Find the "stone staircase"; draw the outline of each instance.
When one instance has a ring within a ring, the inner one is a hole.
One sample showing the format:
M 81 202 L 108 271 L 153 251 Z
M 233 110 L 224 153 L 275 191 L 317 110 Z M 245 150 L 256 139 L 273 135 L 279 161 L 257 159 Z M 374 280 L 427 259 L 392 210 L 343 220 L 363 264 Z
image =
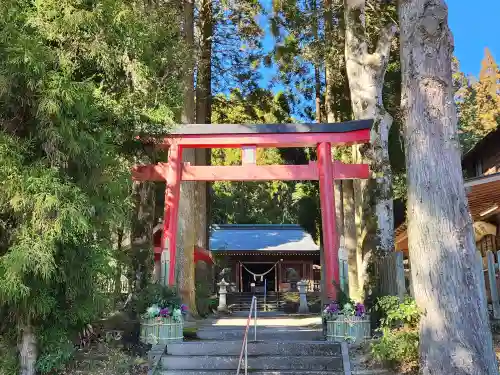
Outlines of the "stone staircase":
M 344 375 L 344 369 L 341 344 L 322 341 L 321 328 L 311 327 L 308 323 L 312 318 L 308 320 L 281 316 L 270 318 L 262 317 L 257 328 L 257 341 L 252 341 L 254 337 L 253 326 L 250 327 L 248 349 L 248 372 L 257 375 L 304 375 L 309 374 L 328 375 Z M 199 341 L 184 342 L 168 344 L 166 352 L 162 357 L 157 375 L 235 375 L 241 350 L 246 318 L 227 318 L 221 324 L 201 327 L 198 332 Z M 244 375 L 244 367 L 240 373 Z

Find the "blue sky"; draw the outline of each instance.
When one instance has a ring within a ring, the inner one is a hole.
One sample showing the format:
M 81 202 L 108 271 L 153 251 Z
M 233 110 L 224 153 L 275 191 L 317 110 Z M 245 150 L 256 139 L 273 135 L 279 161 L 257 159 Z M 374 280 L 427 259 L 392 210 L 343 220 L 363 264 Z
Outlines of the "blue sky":
M 499 30 L 500 18 L 500 0 L 447 0 L 449 11 L 449 24 L 453 34 L 455 43 L 455 54 L 460 62 L 461 70 L 467 75 L 471 74 L 477 76 L 480 69 L 480 64 L 484 54 L 484 48 L 488 46 L 498 64 L 500 61 L 500 34 Z M 261 24 L 266 30 L 266 34 L 263 42 L 264 48 L 268 51 L 273 47 L 273 39 L 268 28 L 268 24 L 265 19 L 261 19 Z M 266 87 L 275 70 L 274 68 L 262 68 L 263 79 L 260 83 Z M 271 0 L 261 0 L 264 7 L 270 10 L 271 6 Z M 278 85 L 273 88 L 275 92 L 283 89 L 282 85 Z
M 460 62 L 460 67 L 466 76 L 471 75 L 478 76 L 485 47 L 489 48 L 496 61 L 500 64 L 500 35 L 499 31 L 500 17 L 500 0 L 446 0 L 449 12 L 449 25 L 453 34 L 455 46 L 455 54 Z M 269 29 L 269 22 L 265 17 L 261 17 L 259 22 L 265 31 L 263 46 L 266 52 L 270 52 L 274 45 L 274 40 Z M 259 83 L 261 87 L 268 88 L 272 78 L 276 76 L 277 70 L 274 66 L 270 68 L 261 67 L 262 78 Z M 304 113 L 304 107 L 313 103 L 306 101 L 299 101 L 292 113 L 297 120 L 304 121 L 308 120 Z M 275 82 L 272 86 L 272 92 L 286 91 L 294 88 L 283 86 L 280 82 Z M 261 3 L 269 13 L 272 9 L 272 0 L 261 0 Z
M 454 36 L 455 42 L 455 54 L 460 62 L 462 71 L 467 74 L 479 75 L 480 63 L 484 54 L 484 48 L 488 47 L 496 61 L 500 64 L 500 0 L 447 0 L 449 12 L 449 24 Z

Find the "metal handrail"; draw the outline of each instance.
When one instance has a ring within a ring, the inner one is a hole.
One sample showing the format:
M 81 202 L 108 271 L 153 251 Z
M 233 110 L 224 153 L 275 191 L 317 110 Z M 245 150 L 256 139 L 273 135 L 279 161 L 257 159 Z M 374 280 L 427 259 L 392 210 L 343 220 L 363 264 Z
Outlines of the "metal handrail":
M 243 358 L 243 354 L 245 357 L 245 361 L 244 359 L 245 367 L 245 375 L 249 374 L 248 373 L 248 336 L 250 323 L 252 316 L 252 309 L 254 312 L 254 341 L 258 340 L 257 339 L 257 297 L 254 295 L 252 298 L 252 300 L 246 326 L 241 350 L 239 359 L 237 371 L 236 375 L 240 375 L 241 366 Z

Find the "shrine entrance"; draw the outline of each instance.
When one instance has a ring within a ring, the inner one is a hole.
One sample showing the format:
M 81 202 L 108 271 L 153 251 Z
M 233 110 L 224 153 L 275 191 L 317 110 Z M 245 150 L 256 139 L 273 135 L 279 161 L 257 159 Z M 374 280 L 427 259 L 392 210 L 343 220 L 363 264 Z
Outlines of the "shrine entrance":
M 132 178 L 138 181 L 166 181 L 165 198 L 165 206 L 161 244 L 154 253 L 157 260 L 161 257 L 163 275 L 168 285 L 174 285 L 177 254 L 176 248 L 180 186 L 182 181 L 246 181 L 285 180 L 289 181 L 312 180 L 319 180 L 322 226 L 322 249 L 324 256 L 324 282 L 328 298 L 336 299 L 336 289 L 333 282 L 339 284 L 338 238 L 336 231 L 334 191 L 334 179 L 365 179 L 369 177 L 369 169 L 367 164 L 346 164 L 332 160 L 332 146 L 340 146 L 369 143 L 372 120 L 360 120 L 341 123 L 327 124 L 267 124 L 263 125 L 229 124 L 212 125 L 198 124 L 180 126 L 159 142 L 155 139 L 157 147 L 168 149 L 168 162 L 133 167 Z M 317 160 L 305 165 L 256 165 L 256 149 L 270 147 L 284 148 L 291 147 L 316 147 Z M 240 148 L 242 152 L 242 166 L 199 166 L 182 162 L 182 151 L 187 148 Z
M 240 264 L 243 270 L 241 288 L 242 292 L 252 292 L 259 293 L 274 292 L 277 286 L 276 284 L 277 272 L 276 263 L 268 262 L 260 262 L 250 263 L 249 262 Z

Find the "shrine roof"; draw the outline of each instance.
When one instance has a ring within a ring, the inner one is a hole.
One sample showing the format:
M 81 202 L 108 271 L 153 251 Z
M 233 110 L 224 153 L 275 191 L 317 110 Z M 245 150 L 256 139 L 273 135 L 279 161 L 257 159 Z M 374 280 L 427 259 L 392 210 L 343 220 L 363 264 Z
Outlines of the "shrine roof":
M 374 120 L 368 119 L 366 120 L 358 120 L 336 123 L 304 123 L 282 124 L 186 124 L 175 127 L 168 133 L 171 135 L 212 135 L 235 134 L 276 134 L 299 133 L 342 133 L 354 131 L 371 129 Z
M 233 252 L 244 251 L 270 251 L 268 252 L 306 251 L 317 252 L 320 248 L 314 241 L 311 235 L 304 230 L 300 225 L 243 225 L 237 224 L 227 225 L 212 225 L 210 233 L 210 250 L 216 252 L 222 252 L 229 251 Z

